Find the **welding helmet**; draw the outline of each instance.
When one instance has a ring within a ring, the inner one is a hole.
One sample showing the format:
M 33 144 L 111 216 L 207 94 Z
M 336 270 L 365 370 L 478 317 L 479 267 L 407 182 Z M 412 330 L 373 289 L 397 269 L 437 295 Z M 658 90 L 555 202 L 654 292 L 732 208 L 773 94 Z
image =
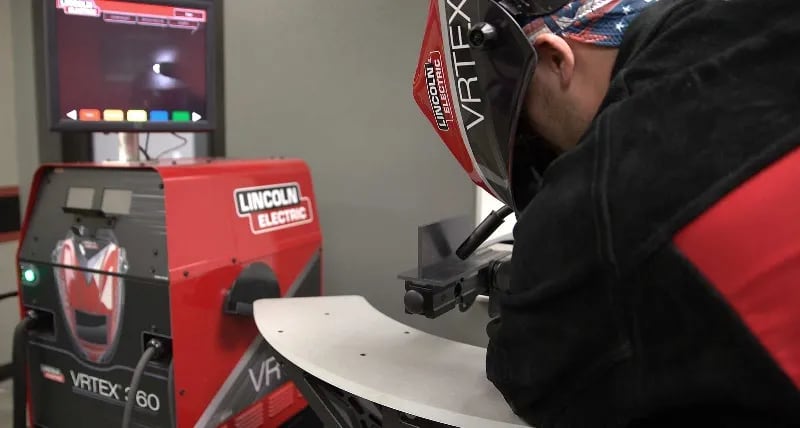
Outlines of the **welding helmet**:
M 539 186 L 542 172 L 556 155 L 528 129 L 527 121 L 520 119 L 529 83 L 537 61 L 537 53 L 519 23 L 550 14 L 567 5 L 570 0 L 431 0 L 428 20 L 420 58 L 413 85 L 415 101 L 431 122 L 441 138 L 473 182 L 516 211 L 521 211 L 534 196 Z
M 108 363 L 115 353 L 120 335 L 125 286 L 123 275 L 128 271 L 128 261 L 125 249 L 120 247 L 111 229 L 100 229 L 94 234 L 87 234 L 84 227 L 76 227 L 66 233 L 65 239 L 58 241 L 51 256 L 56 284 L 66 322 L 71 338 L 81 357 L 93 363 Z

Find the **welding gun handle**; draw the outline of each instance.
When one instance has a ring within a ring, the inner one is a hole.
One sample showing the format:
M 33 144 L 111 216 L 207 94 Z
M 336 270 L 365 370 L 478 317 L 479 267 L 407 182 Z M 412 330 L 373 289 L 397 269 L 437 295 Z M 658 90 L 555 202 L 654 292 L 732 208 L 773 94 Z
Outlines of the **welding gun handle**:
M 500 303 L 497 299 L 510 290 L 511 274 L 511 255 L 495 262 L 491 269 L 491 273 L 490 286 L 488 290 L 489 303 L 488 312 L 490 317 L 493 318 L 500 316 Z
M 492 272 L 490 290 L 496 292 L 506 292 L 510 289 L 511 275 L 511 254 L 502 259 L 495 261 L 492 267 Z
M 474 253 L 476 249 L 488 239 L 499 227 L 503 223 L 505 218 L 514 212 L 509 206 L 505 206 L 496 211 L 493 211 L 483 220 L 463 243 L 459 247 L 455 253 L 461 260 L 465 260 Z

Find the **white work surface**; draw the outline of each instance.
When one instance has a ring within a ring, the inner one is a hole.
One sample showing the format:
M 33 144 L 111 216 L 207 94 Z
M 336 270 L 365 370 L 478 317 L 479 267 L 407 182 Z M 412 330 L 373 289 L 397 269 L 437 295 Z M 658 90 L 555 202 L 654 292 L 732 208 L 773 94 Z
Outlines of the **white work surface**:
M 275 350 L 299 368 L 332 385 L 362 398 L 405 413 L 453 426 L 466 428 L 529 427 L 513 414 L 500 394 L 485 377 L 485 349 L 448 340 L 413 329 L 392 319 L 378 311 L 360 296 L 333 296 L 258 300 L 254 306 L 254 315 L 259 331 Z

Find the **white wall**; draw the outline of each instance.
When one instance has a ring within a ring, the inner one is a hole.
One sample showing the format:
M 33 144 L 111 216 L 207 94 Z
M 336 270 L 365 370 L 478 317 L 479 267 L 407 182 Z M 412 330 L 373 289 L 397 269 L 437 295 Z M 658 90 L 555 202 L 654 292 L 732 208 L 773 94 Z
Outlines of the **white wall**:
M 150 133 L 147 149 L 148 154 L 153 158 L 160 155 L 162 159 L 177 158 L 186 158 L 200 156 L 202 155 L 197 147 L 195 135 L 191 133 L 178 133 L 177 135 L 186 139 L 186 144 L 178 137 L 170 133 Z M 119 152 L 118 154 L 119 141 L 117 133 L 95 133 L 93 136 L 93 152 L 95 161 L 112 161 L 119 160 Z M 144 148 L 147 141 L 147 133 L 140 135 L 140 146 Z
M 15 186 L 19 185 L 17 158 L 16 126 L 14 104 L 14 72 L 12 60 L 13 51 L 11 25 L 11 0 L 0 0 L 0 154 L 0 187 L 9 186 Z M 14 326 L 18 320 L 17 299 L 9 299 L 0 303 L 0 335 L 4 340 L 0 341 L 0 365 L 11 362 L 11 338 Z M 16 289 L 16 256 L 17 242 L 0 243 L 0 292 L 6 292 Z
M 417 265 L 417 229 L 421 225 L 460 215 L 474 216 L 475 196 L 473 185 L 413 101 L 412 83 L 428 12 L 429 0 L 340 1 L 295 0 L 278 3 L 261 0 L 225 1 L 226 49 L 226 152 L 233 157 L 291 156 L 305 159 L 311 169 L 324 237 L 324 265 L 325 287 L 327 294 L 360 294 L 386 315 L 432 333 L 473 344 L 486 345 L 486 313 L 476 310 L 463 314 L 455 311 L 433 321 L 403 313 L 404 284 L 396 275 Z

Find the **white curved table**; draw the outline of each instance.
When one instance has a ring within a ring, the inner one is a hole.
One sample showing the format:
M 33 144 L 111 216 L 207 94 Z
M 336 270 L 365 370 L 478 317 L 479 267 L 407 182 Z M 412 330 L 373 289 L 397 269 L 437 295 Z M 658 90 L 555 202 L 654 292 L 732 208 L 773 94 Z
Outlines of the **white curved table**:
M 402 412 L 452 426 L 481 428 L 502 427 L 529 427 L 515 415 L 485 375 L 485 349 L 437 337 L 406 326 L 379 312 L 361 296 L 321 297 L 269 299 L 255 301 L 254 316 L 259 330 L 269 344 L 286 359 L 304 371 L 325 382 L 359 397 Z

